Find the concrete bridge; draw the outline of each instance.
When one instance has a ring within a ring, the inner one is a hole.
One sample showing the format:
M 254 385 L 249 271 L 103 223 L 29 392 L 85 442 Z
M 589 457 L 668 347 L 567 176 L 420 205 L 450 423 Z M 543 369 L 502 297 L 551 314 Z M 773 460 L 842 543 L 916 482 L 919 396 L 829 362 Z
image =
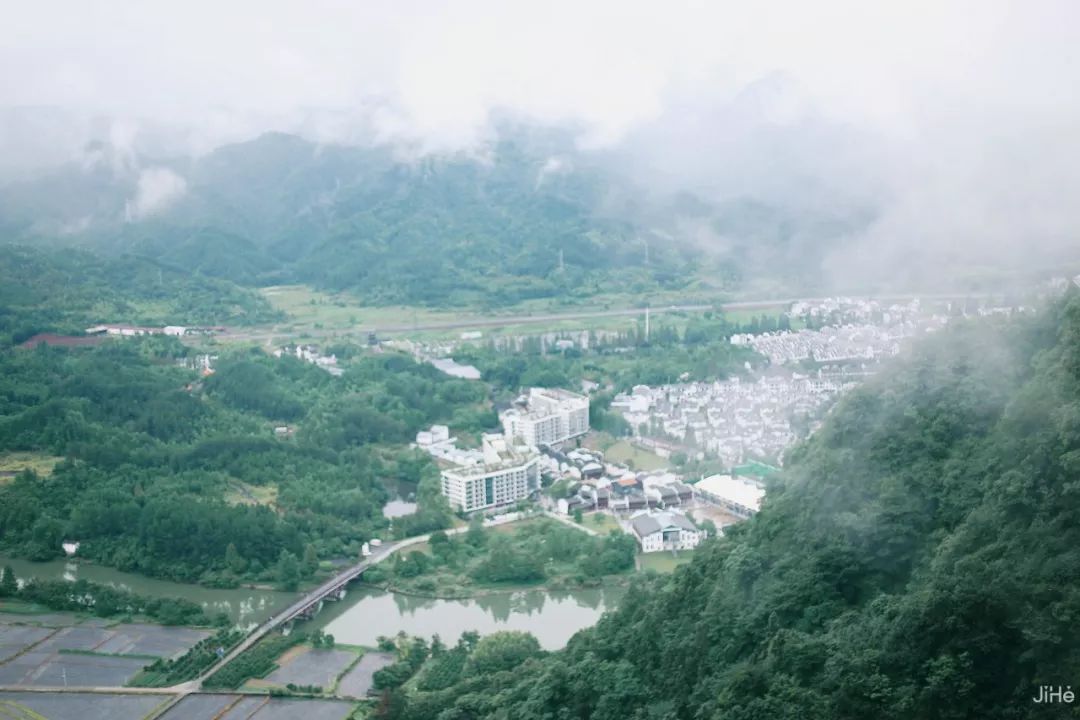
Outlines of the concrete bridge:
M 428 541 L 431 534 L 401 540 L 375 548 L 370 556 L 343 570 L 319 586 L 306 593 L 291 605 L 269 618 L 250 632 L 246 638 L 195 679 L 184 683 L 165 688 L 18 686 L 0 686 L 0 691 L 23 691 L 53 693 L 72 692 L 151 694 L 174 695 L 173 701 L 157 710 L 157 717 L 189 693 L 199 692 L 204 681 L 270 633 L 297 619 L 313 617 L 323 602 L 342 598 L 347 585 L 362 576 L 365 571 L 400 551 Z M 485 521 L 484 525 L 489 527 L 517 521 L 519 517 Z M 468 526 L 444 530 L 448 536 L 467 532 Z M 551 513 L 543 513 L 565 522 L 565 518 L 560 518 Z M 586 532 L 590 531 L 575 524 L 570 524 Z
M 325 600 L 337 600 L 344 596 L 346 586 L 362 576 L 365 571 L 399 551 L 429 541 L 430 534 L 402 540 L 375 548 L 370 556 L 343 570 L 330 579 L 306 594 L 285 609 L 272 616 L 257 627 L 238 645 L 196 679 L 170 689 L 189 692 L 199 688 L 212 674 L 247 650 L 268 634 L 298 619 L 307 619 L 314 616 Z M 467 527 L 444 530 L 447 535 L 459 534 L 466 531 Z

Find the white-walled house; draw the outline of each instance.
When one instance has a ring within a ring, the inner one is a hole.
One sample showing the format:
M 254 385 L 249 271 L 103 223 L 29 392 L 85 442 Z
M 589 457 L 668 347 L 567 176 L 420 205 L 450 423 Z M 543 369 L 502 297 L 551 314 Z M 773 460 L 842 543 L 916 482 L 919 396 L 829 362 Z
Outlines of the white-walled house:
M 643 553 L 658 552 L 668 550 L 689 550 L 694 548 L 707 536 L 707 532 L 699 528 L 684 514 L 672 511 L 642 512 L 631 517 L 629 524 L 631 532 L 637 539 Z

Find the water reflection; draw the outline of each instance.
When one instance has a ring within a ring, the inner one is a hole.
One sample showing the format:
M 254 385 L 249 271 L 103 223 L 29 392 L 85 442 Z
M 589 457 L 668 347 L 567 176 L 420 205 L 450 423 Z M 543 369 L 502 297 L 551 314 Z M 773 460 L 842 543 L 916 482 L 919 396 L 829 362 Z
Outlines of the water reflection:
M 605 609 L 613 607 L 623 593 L 622 587 L 550 593 L 540 590 L 501 592 L 465 600 L 441 600 L 389 593 L 371 588 L 353 589 L 343 602 L 327 605 L 311 625 L 323 628 L 341 642 L 373 646 L 380 635 L 393 635 L 400 631 L 426 637 L 437 634 L 446 642 L 453 643 L 463 631 L 476 630 L 482 634 L 503 630 L 522 630 L 534 633 L 544 648 L 555 649 L 563 646 L 574 633 L 595 623 Z

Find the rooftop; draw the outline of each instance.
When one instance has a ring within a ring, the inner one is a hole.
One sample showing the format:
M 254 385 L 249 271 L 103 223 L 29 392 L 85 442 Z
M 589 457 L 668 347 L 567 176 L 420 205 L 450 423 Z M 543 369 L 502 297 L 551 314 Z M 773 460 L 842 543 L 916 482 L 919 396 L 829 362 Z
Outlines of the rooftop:
M 728 500 L 742 506 L 756 511 L 760 509 L 761 502 L 765 495 L 765 490 L 755 483 L 728 475 L 715 475 L 700 480 L 696 486 L 697 490 Z
M 697 528 L 691 520 L 681 513 L 666 511 L 659 512 L 642 513 L 631 518 L 630 523 L 634 531 L 640 538 L 672 527 L 696 532 Z

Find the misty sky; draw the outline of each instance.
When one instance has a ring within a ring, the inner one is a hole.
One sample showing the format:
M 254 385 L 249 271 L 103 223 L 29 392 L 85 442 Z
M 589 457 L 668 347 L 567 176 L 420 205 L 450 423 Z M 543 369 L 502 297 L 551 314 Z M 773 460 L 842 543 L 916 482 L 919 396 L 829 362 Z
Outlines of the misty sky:
M 846 194 L 872 193 L 888 206 L 865 247 L 916 236 L 926 245 L 983 243 L 992 248 L 1015 247 L 1018 233 L 1047 246 L 1079 245 L 1080 139 L 1080 2 L 972 2 L 629 2 L 625 0 L 520 2 L 494 0 L 361 2 L 169 2 L 6 0 L 0 31 L 0 108 L 55 108 L 69 113 L 28 124 L 9 112 L 0 126 L 0 165 L 23 165 L 77 151 L 91 134 L 124 146 L 152 134 L 195 154 L 272 129 L 299 132 L 314 140 L 395 143 L 415 153 L 477 149 L 489 135 L 492 111 L 531 122 L 574 127 L 583 149 L 621 148 L 636 153 L 658 184 L 683 184 L 722 195 L 745 190 L 797 195 L 803 178 Z
M 674 97 L 733 94 L 758 79 L 780 72 L 790 77 L 825 114 L 905 137 L 944 117 L 972 112 L 1003 113 L 1020 122 L 1077 118 L 1076 60 L 1080 43 L 1080 6 L 1073 2 L 886 2 L 638 3 L 621 1 L 520 3 L 491 0 L 456 2 L 188 2 L 46 1 L 8 4 L 0 28 L 0 105 L 74 108 L 132 120 L 149 119 L 196 127 L 213 143 L 269 127 L 296 128 L 347 138 L 349 120 L 370 119 L 385 136 L 411 138 L 439 148 L 465 146 L 482 137 L 490 109 L 503 108 L 541 122 L 580 121 L 596 144 L 615 141 L 633 128 L 660 116 Z

